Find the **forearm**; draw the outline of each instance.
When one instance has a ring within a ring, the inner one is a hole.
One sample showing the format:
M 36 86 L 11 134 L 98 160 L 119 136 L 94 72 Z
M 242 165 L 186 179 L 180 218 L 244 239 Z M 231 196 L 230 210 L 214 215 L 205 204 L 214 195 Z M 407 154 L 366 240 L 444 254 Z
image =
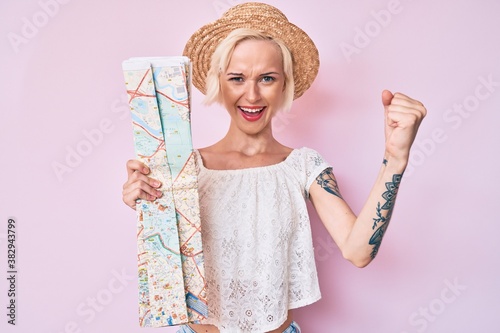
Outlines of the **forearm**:
M 343 255 L 349 260 L 359 267 L 364 267 L 376 256 L 391 219 L 399 187 L 405 167 L 407 163 L 405 160 L 387 159 L 382 165 L 375 183 L 364 206 L 355 221 L 350 232 L 347 236 L 343 245 Z
M 419 126 L 427 111 L 421 103 L 401 93 L 393 94 L 389 91 L 385 90 L 382 94 L 385 118 L 385 159 L 374 185 L 365 204 L 357 217 L 342 198 L 331 168 L 325 169 L 317 178 L 317 184 L 313 184 L 310 189 L 311 199 L 323 223 L 345 257 L 358 267 L 364 267 L 376 256 L 391 219 L 400 183 L 408 161 L 411 146 L 415 138 Z

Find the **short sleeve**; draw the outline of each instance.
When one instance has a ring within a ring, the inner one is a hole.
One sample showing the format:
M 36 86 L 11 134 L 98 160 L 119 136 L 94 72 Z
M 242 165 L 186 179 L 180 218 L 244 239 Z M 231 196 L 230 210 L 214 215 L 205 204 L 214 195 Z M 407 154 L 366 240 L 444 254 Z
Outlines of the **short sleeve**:
M 315 180 L 319 174 L 327 168 L 332 166 L 324 160 L 324 159 L 319 153 L 312 149 L 308 148 L 303 148 L 303 154 L 305 166 L 306 178 L 306 184 L 305 188 L 307 197 L 309 197 L 309 191 L 310 187 Z

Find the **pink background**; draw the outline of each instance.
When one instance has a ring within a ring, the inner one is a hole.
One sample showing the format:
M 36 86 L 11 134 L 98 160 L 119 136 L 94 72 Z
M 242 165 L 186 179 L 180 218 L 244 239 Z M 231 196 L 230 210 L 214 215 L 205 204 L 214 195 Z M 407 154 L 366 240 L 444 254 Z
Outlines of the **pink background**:
M 404 92 L 424 102 L 429 112 L 417 138 L 390 227 L 377 259 L 365 269 L 358 269 L 344 261 L 315 214 L 311 212 L 316 255 L 323 299 L 294 313 L 304 332 L 380 333 L 447 332 L 498 332 L 500 235 L 498 209 L 500 120 L 500 1 L 431 0 L 269 1 L 312 36 L 321 54 L 320 74 L 311 89 L 295 103 L 290 114 L 279 114 L 275 121 L 276 136 L 289 146 L 316 148 L 333 165 L 344 196 L 358 213 L 378 172 L 383 152 L 383 121 L 380 94 L 384 88 Z M 0 199 L 0 276 L 1 332 L 151 332 L 138 326 L 137 311 L 135 213 L 121 202 L 121 188 L 126 178 L 125 161 L 134 156 L 130 120 L 120 62 L 132 56 L 179 55 L 188 37 L 201 25 L 215 19 L 238 0 L 130 1 L 7 0 L 0 2 L 0 92 L 2 101 L 0 127 L 1 176 Z M 195 147 L 210 145 L 224 134 L 229 120 L 220 107 L 205 108 L 200 104 L 201 96 L 196 90 L 193 99 L 192 119 Z M 17 220 L 17 327 L 7 325 L 6 230 L 8 216 Z M 77 150 L 85 154 L 78 159 L 67 157 Z M 54 164 L 67 167 L 64 172 L 54 172 Z M 156 331 L 175 332 L 171 327 Z

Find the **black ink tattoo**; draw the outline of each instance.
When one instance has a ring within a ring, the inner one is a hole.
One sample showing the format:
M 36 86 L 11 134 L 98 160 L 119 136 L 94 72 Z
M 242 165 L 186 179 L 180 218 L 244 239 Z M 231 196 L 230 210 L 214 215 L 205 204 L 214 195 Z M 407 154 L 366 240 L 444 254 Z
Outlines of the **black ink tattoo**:
M 383 160 L 383 164 L 386 165 L 387 165 L 388 161 L 388 160 L 384 158 Z
M 374 229 L 380 224 L 382 224 L 374 233 L 370 239 L 368 244 L 374 246 L 370 256 L 371 256 L 372 260 L 378 252 L 383 237 L 387 228 L 392 215 L 393 210 L 399 186 L 402 178 L 402 174 L 395 174 L 392 178 L 392 182 L 388 182 L 384 185 L 386 185 L 387 191 L 382 194 L 382 198 L 386 200 L 382 206 L 380 202 L 377 203 L 376 212 L 377 217 L 373 219 L 374 223 L 372 229 Z M 383 217 L 382 210 L 388 211 Z
M 383 237 L 387 228 L 388 224 L 387 222 L 386 224 L 384 224 L 379 228 L 378 228 L 372 236 L 369 241 L 369 245 L 373 245 L 374 246 L 372 251 L 370 255 L 371 258 L 374 259 L 378 252 Z
M 316 180 L 319 185 L 325 190 L 330 193 L 340 198 L 341 199 L 343 199 L 341 195 L 338 187 L 337 182 L 333 174 L 332 169 L 330 166 L 329 168 L 325 169 L 321 174 L 317 176 Z

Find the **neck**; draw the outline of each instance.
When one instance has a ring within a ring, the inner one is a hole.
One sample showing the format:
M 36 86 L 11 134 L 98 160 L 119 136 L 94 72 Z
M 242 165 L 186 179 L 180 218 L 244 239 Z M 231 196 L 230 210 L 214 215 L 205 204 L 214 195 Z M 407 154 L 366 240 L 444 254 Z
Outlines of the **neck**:
M 228 132 L 224 138 L 217 143 L 225 150 L 239 152 L 250 156 L 256 154 L 268 152 L 273 150 L 280 146 L 281 146 L 272 134 L 272 128 L 270 126 L 256 134 L 250 134 L 243 132 L 234 126 L 230 126 Z

